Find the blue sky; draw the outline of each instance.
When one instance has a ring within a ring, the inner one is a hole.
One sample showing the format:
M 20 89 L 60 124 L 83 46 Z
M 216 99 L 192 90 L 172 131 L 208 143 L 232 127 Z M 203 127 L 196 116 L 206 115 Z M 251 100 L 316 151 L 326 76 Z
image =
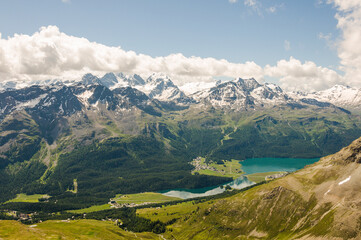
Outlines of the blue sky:
M 218 77 L 255 77 L 261 81 L 273 81 L 290 90 L 321 90 L 336 84 L 361 85 L 354 77 L 361 75 L 361 64 L 354 46 L 361 38 L 361 0 L 200 0 L 16 0 L 0 2 L 0 79 L 1 80 L 20 80 L 66 76 L 74 76 L 89 71 L 101 74 L 108 71 L 136 72 L 142 74 L 153 72 L 165 72 L 181 85 L 191 82 L 208 82 Z M 110 48 L 120 46 L 119 50 Z
M 2 2 L 0 10 L 0 31 L 4 37 L 11 36 L 15 33 L 32 34 L 42 26 L 55 25 L 59 27 L 61 31 L 73 36 L 84 37 L 92 41 L 112 46 L 120 46 L 124 49 L 155 56 L 164 56 L 173 53 L 181 53 L 187 56 L 214 57 L 218 59 L 223 58 L 233 62 L 255 61 L 258 65 L 274 64 L 280 59 L 288 58 L 292 56 L 302 61 L 311 60 L 321 66 L 336 66 L 339 61 L 335 50 L 328 47 L 325 40 L 319 38 L 319 33 L 337 35 L 335 9 L 329 4 L 318 4 L 316 0 L 263 1 L 261 7 L 257 10 L 245 5 L 242 0 L 232 4 L 227 0 L 108 0 L 104 1 L 96 0 L 72 0 L 65 2 L 58 0 L 13 0 Z M 285 41 L 290 42 L 290 50 L 285 49 Z M 268 9 L 275 6 L 277 10 L 273 13 Z

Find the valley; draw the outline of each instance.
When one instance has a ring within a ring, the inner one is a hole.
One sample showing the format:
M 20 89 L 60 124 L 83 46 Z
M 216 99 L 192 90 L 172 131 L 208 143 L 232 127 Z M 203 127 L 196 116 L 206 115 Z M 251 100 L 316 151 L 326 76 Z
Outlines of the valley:
M 168 239 L 203 238 L 201 229 L 215 225 L 213 218 L 222 218 L 213 214 L 213 206 L 216 213 L 226 211 L 222 206 L 233 199 L 254 199 L 260 206 L 271 207 L 256 196 L 267 191 L 277 182 L 289 179 L 291 185 L 300 186 L 307 183 L 306 179 L 295 179 L 303 167 L 318 161 L 320 157 L 332 154 L 349 144 L 361 134 L 360 116 L 344 108 L 328 103 L 291 97 L 277 86 L 259 83 L 254 79 L 236 79 L 190 96 L 185 95 L 169 78 L 162 75 L 153 75 L 144 80 L 140 77 L 109 73 L 100 78 L 90 74 L 84 75 L 81 81 L 66 85 L 32 86 L 20 89 L 8 89 L 0 92 L 0 181 L 1 220 L 19 219 L 26 224 L 43 226 L 47 222 L 60 226 L 57 221 L 69 221 L 82 225 L 97 224 L 89 221 L 111 219 L 112 224 L 121 218 L 120 228 L 133 232 L 154 232 Z M 297 205 L 289 211 L 298 211 L 300 216 L 315 206 L 313 194 L 302 192 L 307 198 L 299 197 L 298 187 L 294 192 L 286 191 L 285 200 L 289 197 L 308 209 L 302 209 Z M 234 229 L 242 228 L 247 236 L 278 236 L 276 232 L 269 232 L 272 227 L 267 225 L 260 231 L 240 222 Z M 236 236 L 231 223 L 218 226 L 231 239 Z M 251 209 L 257 214 L 254 203 L 241 202 L 242 209 Z M 314 218 L 300 224 L 307 229 L 318 221 Z M 328 206 L 323 206 L 313 215 L 327 214 Z M 217 230 L 212 230 L 211 237 L 223 238 Z M 287 184 L 273 191 L 283 193 Z M 237 214 L 252 215 L 245 210 L 238 210 Z M 300 235 L 287 225 L 292 236 Z M 38 231 L 46 237 L 47 232 Z M 199 223 L 193 226 L 191 221 Z M 228 208 L 232 210 L 233 202 Z

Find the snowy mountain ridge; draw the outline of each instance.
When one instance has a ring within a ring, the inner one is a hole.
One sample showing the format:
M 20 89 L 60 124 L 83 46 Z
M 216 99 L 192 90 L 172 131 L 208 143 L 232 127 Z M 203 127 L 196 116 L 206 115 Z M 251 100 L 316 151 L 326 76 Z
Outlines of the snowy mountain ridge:
M 204 90 L 196 93 L 191 96 L 201 102 L 205 103 L 209 103 L 217 107 L 226 107 L 237 110 L 245 109 L 254 109 L 262 107 L 280 104 L 286 104 L 289 99 L 288 95 L 283 92 L 281 88 L 273 84 L 261 84 L 257 82 L 254 78 L 246 79 L 239 78 L 232 81 L 225 82 L 218 85 L 210 89 Z
M 299 92 L 293 92 L 288 94 L 295 99 L 303 99 L 301 98 L 310 99 L 315 99 L 321 102 L 327 102 L 335 105 L 341 107 L 354 110 L 361 110 L 361 90 L 353 87 L 340 85 L 336 85 L 328 89 L 321 91 L 309 93 Z
M 297 102 L 302 104 L 306 102 L 310 103 L 315 101 L 330 103 L 336 106 L 354 110 L 361 110 L 361 89 L 353 88 L 348 86 L 336 85 L 329 89 L 321 91 L 309 93 L 301 92 L 284 92 L 277 84 L 267 83 L 262 84 L 257 82 L 254 78 L 247 79 L 237 78 L 235 80 L 223 82 L 218 81 L 217 84 L 208 84 L 209 88 L 187 95 L 178 86 L 174 84 L 170 77 L 161 73 L 154 73 L 145 79 L 136 74 L 112 73 L 106 73 L 103 77 L 98 77 L 90 73 L 86 73 L 81 79 L 75 80 L 66 80 L 56 79 L 41 81 L 32 81 L 28 82 L 22 81 L 5 81 L 0 83 L 0 90 L 3 92 L 10 89 L 21 89 L 35 85 L 59 87 L 64 86 L 74 86 L 80 83 L 85 86 L 96 85 L 101 85 L 111 90 L 119 88 L 132 87 L 146 94 L 150 99 L 154 99 L 162 101 L 186 104 L 197 103 L 210 104 L 216 107 L 224 107 L 236 110 L 255 109 L 277 105 Z M 17 107 L 21 108 L 26 106 L 35 104 L 35 100 L 31 103 L 23 103 Z M 78 98 L 84 102 L 83 95 Z

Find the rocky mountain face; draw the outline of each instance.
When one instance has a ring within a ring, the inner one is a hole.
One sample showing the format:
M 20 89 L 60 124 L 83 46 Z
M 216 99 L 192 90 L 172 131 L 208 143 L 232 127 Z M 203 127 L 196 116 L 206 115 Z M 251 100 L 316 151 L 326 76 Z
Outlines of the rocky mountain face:
M 169 233 L 169 238 L 196 239 L 206 236 L 211 239 L 339 239 L 361 239 L 361 193 L 360 189 L 361 175 L 361 138 L 356 140 L 349 146 L 337 153 L 323 158 L 318 162 L 292 174 L 246 191 L 232 197 L 205 204 L 200 204 L 196 211 L 185 216 L 172 226 L 173 231 Z

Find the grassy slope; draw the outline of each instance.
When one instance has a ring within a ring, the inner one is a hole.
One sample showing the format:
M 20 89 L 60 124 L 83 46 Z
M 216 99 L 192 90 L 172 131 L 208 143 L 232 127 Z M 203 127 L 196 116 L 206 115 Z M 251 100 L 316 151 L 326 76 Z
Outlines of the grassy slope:
M 196 210 L 199 206 L 200 205 L 195 205 L 194 202 L 183 202 L 185 203 L 181 203 L 174 205 L 164 206 L 160 208 L 149 208 L 137 209 L 137 214 L 141 217 L 147 218 L 152 220 L 153 221 L 159 220 L 163 222 L 167 222 L 172 220 L 173 219 L 179 219 L 187 215 L 191 212 Z
M 109 204 L 105 204 L 101 205 L 95 205 L 88 208 L 79 209 L 75 210 L 70 210 L 67 212 L 76 213 L 80 213 L 78 214 L 85 213 L 94 212 L 99 211 L 106 210 L 111 208 Z
M 177 200 L 181 200 L 178 198 L 165 196 L 159 193 L 149 192 L 144 192 L 146 193 L 132 194 L 124 194 L 126 195 L 119 194 L 114 198 L 111 200 L 115 200 L 117 203 L 122 204 L 129 203 L 127 204 L 135 203 L 133 204 L 152 203 L 158 203 Z M 76 213 L 86 213 L 100 211 L 108 209 L 112 209 L 110 204 L 104 204 L 102 205 L 95 205 L 88 208 L 79 209 L 75 210 L 70 210 L 67 212 Z
M 73 221 L 48 221 L 31 226 L 22 224 L 15 221 L 0 221 L 0 238 L 3 239 L 43 239 L 100 239 L 104 240 L 123 239 L 160 239 L 160 237 L 152 233 L 137 233 L 127 232 L 114 225 L 114 222 L 108 222 L 92 220 L 75 220 Z
M 41 198 L 47 198 L 51 197 L 49 195 L 37 194 L 31 195 L 21 194 L 17 194 L 16 198 L 12 199 L 6 202 L 27 202 L 34 203 L 39 202 L 38 199 Z
M 118 194 L 113 200 L 120 204 L 129 203 L 139 204 L 144 203 L 158 203 L 165 202 L 169 201 L 180 200 L 180 198 L 165 196 L 159 193 L 149 192 L 144 192 L 146 193 L 131 194 L 121 195 L 123 194 Z

